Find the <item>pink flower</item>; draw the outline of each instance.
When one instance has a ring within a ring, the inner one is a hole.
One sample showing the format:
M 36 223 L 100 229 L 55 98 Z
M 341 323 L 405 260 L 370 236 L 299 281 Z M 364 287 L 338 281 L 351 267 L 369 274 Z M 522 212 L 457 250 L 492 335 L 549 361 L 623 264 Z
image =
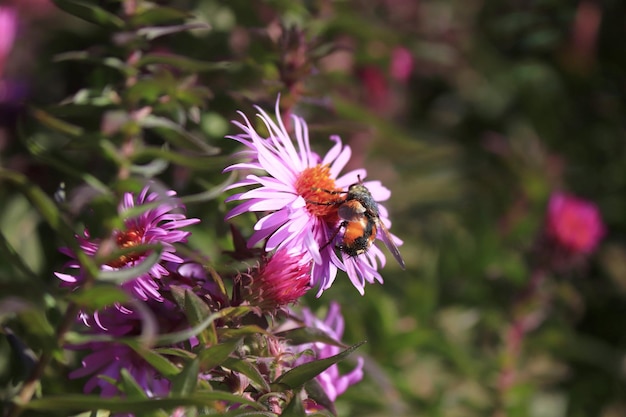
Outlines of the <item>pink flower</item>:
M 364 67 L 358 71 L 358 75 L 363 85 L 368 103 L 373 109 L 382 110 L 388 106 L 389 98 L 389 87 L 388 82 L 382 70 L 375 66 L 371 65 Z
M 261 264 L 248 274 L 251 280 L 250 293 L 247 298 L 251 304 L 259 307 L 265 311 L 272 311 L 297 301 L 310 289 L 310 276 L 311 262 L 304 261 L 301 255 L 289 253 L 285 250 L 278 250 L 270 258 L 262 260 Z
M 199 222 L 199 219 L 186 219 L 184 212 L 184 205 L 175 197 L 176 193 L 172 191 L 151 191 L 148 184 L 137 197 L 130 193 L 125 193 L 119 210 L 123 217 L 125 211 L 138 206 L 153 204 L 158 204 L 140 214 L 124 219 L 124 230 L 116 230 L 113 235 L 115 242 L 119 248 L 130 248 L 141 245 L 150 244 L 159 244 L 163 248 L 159 261 L 152 266 L 149 271 L 121 285 L 135 297 L 142 300 L 153 299 L 159 301 L 163 300 L 157 281 L 171 273 L 164 263 L 175 263 L 180 264 L 185 261 L 175 254 L 176 250 L 173 244 L 185 242 L 190 233 L 179 229 Z M 141 264 L 150 253 L 143 251 L 138 251 L 125 254 L 102 265 L 101 269 L 107 271 L 114 271 L 132 267 Z M 78 262 L 74 259 L 67 263 L 64 267 L 76 270 L 74 274 L 60 273 L 55 273 L 66 285 L 74 288 L 80 286 L 84 278 Z M 102 243 L 96 239 L 92 239 L 85 229 L 83 236 L 76 236 L 82 249 L 88 256 L 94 256 Z M 75 258 L 74 254 L 66 247 L 60 250 L 70 257 Z
M 398 46 L 392 50 L 390 66 L 389 70 L 391 77 L 402 83 L 406 83 L 410 78 L 414 65 L 414 60 L 412 54 L 407 48 Z
M 265 251 L 285 249 L 313 260 L 311 284 L 319 287 L 318 296 L 332 285 L 338 269 L 346 271 L 355 288 L 363 295 L 365 283 L 382 282 L 382 278 L 378 272 L 378 266 L 384 266 L 386 259 L 381 250 L 374 245 L 366 252 L 357 256 L 347 256 L 342 252 L 337 253 L 334 245 L 329 243 L 336 234 L 341 222 L 337 212 L 337 203 L 345 197 L 341 194 L 327 192 L 345 192 L 349 186 L 366 177 L 366 170 L 360 169 L 341 174 L 351 155 L 350 147 L 343 145 L 339 136 L 330 136 L 335 145 L 322 158 L 311 149 L 306 122 L 298 116 L 292 116 L 294 140 L 290 135 L 282 121 L 277 100 L 276 107 L 276 123 L 268 114 L 258 107 L 259 117 L 269 133 L 267 139 L 258 133 L 243 112 L 244 123 L 234 122 L 244 133 L 230 137 L 244 145 L 246 149 L 238 153 L 247 161 L 229 166 L 225 171 L 243 171 L 249 175 L 227 188 L 254 187 L 250 190 L 230 197 L 226 201 L 244 201 L 227 214 L 228 219 L 246 212 L 258 212 L 265 213 L 257 222 L 248 244 L 252 246 L 265 240 Z M 391 192 L 378 181 L 362 182 L 370 191 L 374 200 L 378 202 L 389 198 Z M 381 220 L 389 227 L 387 211 L 383 206 L 378 205 Z
M 0 79 L 2 77 L 4 65 L 13 46 L 17 32 L 18 20 L 17 14 L 13 8 L 4 6 L 0 6 Z
M 546 223 L 546 235 L 561 247 L 574 254 L 589 254 L 594 251 L 605 233 L 605 227 L 602 221 L 600 213 L 596 205 L 591 202 L 563 193 L 557 192 L 552 195 L 549 202 Z

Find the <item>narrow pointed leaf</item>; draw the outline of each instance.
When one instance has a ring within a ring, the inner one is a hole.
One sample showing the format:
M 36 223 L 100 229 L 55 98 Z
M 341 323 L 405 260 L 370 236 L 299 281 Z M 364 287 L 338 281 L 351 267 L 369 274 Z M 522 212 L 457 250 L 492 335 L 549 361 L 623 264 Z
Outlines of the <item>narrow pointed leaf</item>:
M 205 372 L 207 372 L 219 365 L 223 363 L 238 346 L 241 342 L 241 339 L 237 338 L 238 339 L 232 339 L 205 349 L 200 352 L 198 356 L 200 363 L 200 368 Z
M 269 384 L 265 380 L 262 375 L 259 371 L 257 367 L 245 360 L 236 358 L 229 358 L 221 365 L 224 367 L 240 373 L 246 376 L 255 384 L 257 388 L 264 392 L 268 392 L 271 390 Z
M 84 133 L 84 129 L 78 126 L 73 125 L 55 117 L 48 113 L 42 110 L 38 109 L 32 109 L 31 112 L 32 116 L 39 122 L 44 125 L 56 131 L 75 137 L 80 137 Z
M 175 286 L 171 286 L 171 291 L 174 298 L 177 303 L 183 310 L 191 326 L 195 326 L 202 322 L 211 315 L 211 312 L 208 305 L 192 291 Z M 197 336 L 202 344 L 206 345 L 217 342 L 215 338 L 213 338 L 201 331 Z
M 118 29 L 124 27 L 124 20 L 93 3 L 74 0 L 53 0 L 58 7 L 70 14 L 92 23 L 102 26 L 116 28 Z
M 328 396 L 316 378 L 306 382 L 304 387 L 307 394 L 309 398 L 313 399 L 316 403 L 321 405 L 332 412 L 333 416 L 337 414 L 334 403 Z
M 169 409 L 180 406 L 212 407 L 215 401 L 224 401 L 231 404 L 242 404 L 262 411 L 263 406 L 255 402 L 236 395 L 220 391 L 202 391 L 190 396 L 139 399 L 131 398 L 102 398 L 96 395 L 83 395 L 79 394 L 56 396 L 47 396 L 32 400 L 20 406 L 25 409 L 48 411 L 63 411 L 108 410 L 112 412 L 143 412 L 161 409 Z
M 137 35 L 144 37 L 148 40 L 152 40 L 159 37 L 171 34 L 193 30 L 203 29 L 208 31 L 210 27 L 208 24 L 200 22 L 194 22 L 185 24 L 166 26 L 162 26 L 144 27 L 137 30 Z
M 182 396 L 192 394 L 195 390 L 197 386 L 200 367 L 199 366 L 200 361 L 197 357 L 187 363 L 180 373 L 173 378 L 172 379 L 172 388 L 171 390 L 172 394 Z
M 97 277 L 98 280 L 113 282 L 119 284 L 132 280 L 150 271 L 151 268 L 160 260 L 162 248 L 157 249 L 159 250 L 155 250 L 149 254 L 138 264 L 132 267 L 111 271 L 100 271 Z
M 280 417 L 306 417 L 306 412 L 302 401 L 299 395 L 294 395 L 289 403 L 283 410 Z
M 117 286 L 107 285 L 99 285 L 97 284 L 93 287 L 85 289 L 82 288 L 68 295 L 68 299 L 72 301 L 83 308 L 97 310 L 115 303 L 124 303 L 129 300 L 129 296 L 127 293 Z
M 327 358 L 306 363 L 294 368 L 282 375 L 272 384 L 272 388 L 280 391 L 298 388 L 324 371 L 329 367 L 344 359 L 365 342 L 361 342 L 352 346 L 336 355 Z
M 147 349 L 143 347 L 136 341 L 126 341 L 125 343 L 141 356 L 161 374 L 171 377 L 180 373 L 180 369 L 165 357 L 151 349 Z
M 121 379 L 120 384 L 122 391 L 130 398 L 148 398 L 146 394 L 138 383 L 126 368 L 122 368 L 120 372 Z
M 346 345 L 334 339 L 321 329 L 308 327 L 300 327 L 293 329 L 276 333 L 276 337 L 281 337 L 290 341 L 292 345 L 297 345 L 309 343 L 319 342 L 343 348 L 347 347 Z

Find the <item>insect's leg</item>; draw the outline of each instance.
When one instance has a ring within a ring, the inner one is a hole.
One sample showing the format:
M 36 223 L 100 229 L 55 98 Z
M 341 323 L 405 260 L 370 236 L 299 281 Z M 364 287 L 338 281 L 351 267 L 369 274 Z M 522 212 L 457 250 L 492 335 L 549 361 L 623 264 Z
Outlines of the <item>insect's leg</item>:
M 341 223 L 337 228 L 330 239 L 321 247 L 320 246 L 320 251 L 322 250 L 330 244 L 336 237 L 340 230 L 346 226 L 347 224 L 347 222 L 345 221 Z
M 326 192 L 326 193 L 335 195 L 340 194 L 346 194 L 349 192 L 345 191 L 329 190 L 321 188 L 313 187 L 312 186 L 311 190 L 316 191 L 321 191 Z
M 344 200 L 327 202 L 318 202 L 309 200 L 305 200 L 306 204 L 307 203 L 318 205 L 329 205 L 327 206 L 334 205 L 338 205 L 344 203 Z

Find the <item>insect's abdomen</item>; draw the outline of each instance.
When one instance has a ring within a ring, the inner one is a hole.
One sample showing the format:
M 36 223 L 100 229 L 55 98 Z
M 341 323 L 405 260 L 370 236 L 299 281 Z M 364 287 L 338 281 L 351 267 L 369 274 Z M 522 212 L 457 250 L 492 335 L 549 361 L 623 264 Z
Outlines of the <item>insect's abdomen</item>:
M 376 223 L 370 218 L 368 216 L 362 215 L 359 219 L 348 222 L 344 222 L 344 232 L 341 250 L 350 256 L 357 256 L 367 251 L 373 242 L 376 236 Z

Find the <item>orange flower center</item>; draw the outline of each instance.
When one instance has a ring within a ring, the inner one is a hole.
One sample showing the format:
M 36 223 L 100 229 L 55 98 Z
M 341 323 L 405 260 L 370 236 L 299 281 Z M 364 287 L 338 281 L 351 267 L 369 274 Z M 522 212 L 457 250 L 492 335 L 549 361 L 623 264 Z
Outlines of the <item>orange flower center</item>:
M 118 233 L 116 239 L 117 246 L 122 249 L 135 247 L 141 244 L 144 232 L 143 230 L 132 229 L 127 231 Z M 116 268 L 120 268 L 137 260 L 146 253 L 144 252 L 130 252 L 108 263 L 109 266 Z
M 319 217 L 329 223 L 336 223 L 338 220 L 337 210 L 340 202 L 345 199 L 345 194 L 336 192 L 342 192 L 343 190 L 337 188 L 334 180 L 330 176 L 330 167 L 327 165 L 317 165 L 317 166 L 305 169 L 300 175 L 296 182 L 295 187 L 299 195 L 305 198 L 307 210 L 314 216 Z

